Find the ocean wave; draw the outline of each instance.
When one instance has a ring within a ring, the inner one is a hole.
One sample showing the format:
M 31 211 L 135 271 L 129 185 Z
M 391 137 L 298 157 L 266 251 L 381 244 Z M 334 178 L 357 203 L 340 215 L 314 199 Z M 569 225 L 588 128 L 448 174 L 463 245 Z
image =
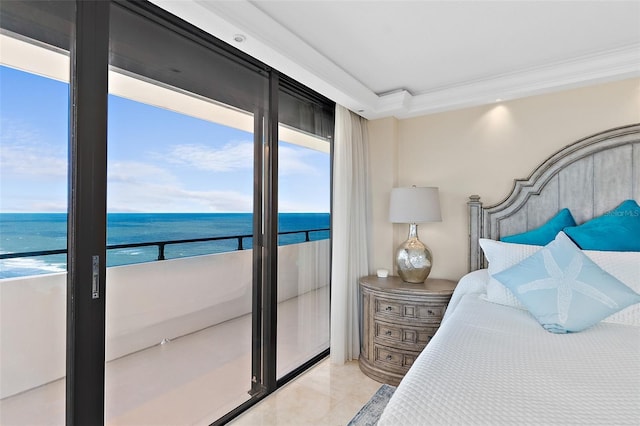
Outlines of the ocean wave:
M 135 248 L 137 249 L 118 249 L 120 255 L 121 254 L 131 255 L 135 256 L 138 255 L 145 254 L 145 250 Z
M 0 260 L 0 278 L 7 278 L 31 275 L 66 272 L 66 263 L 54 262 L 48 262 L 33 258 L 16 258 L 14 259 L 8 259 Z

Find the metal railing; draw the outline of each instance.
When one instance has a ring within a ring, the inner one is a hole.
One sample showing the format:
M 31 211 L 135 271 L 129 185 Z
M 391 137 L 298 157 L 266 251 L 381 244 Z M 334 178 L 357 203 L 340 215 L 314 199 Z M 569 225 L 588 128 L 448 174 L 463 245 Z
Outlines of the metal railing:
M 157 260 L 165 260 L 165 249 L 166 245 L 203 242 L 230 240 L 238 240 L 237 251 L 244 250 L 243 240 L 247 238 L 253 238 L 252 234 L 245 235 L 229 236 L 198 238 L 190 239 L 157 241 L 136 243 L 118 244 L 107 245 L 106 249 L 108 250 L 156 246 L 158 247 L 158 255 Z M 48 250 L 25 252 L 0 254 L 0 260 L 6 259 L 41 256 L 60 254 L 66 254 L 68 249 L 58 249 L 54 250 Z M 323 232 L 330 231 L 330 228 L 320 228 L 315 229 L 281 232 L 277 235 L 305 234 L 305 242 L 310 242 L 310 233 L 315 232 Z

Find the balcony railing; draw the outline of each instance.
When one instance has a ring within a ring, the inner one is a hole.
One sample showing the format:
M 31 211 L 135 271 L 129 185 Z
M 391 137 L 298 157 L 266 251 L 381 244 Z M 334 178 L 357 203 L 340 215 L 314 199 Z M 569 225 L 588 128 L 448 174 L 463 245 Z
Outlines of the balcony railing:
M 158 250 L 157 261 L 166 260 L 165 255 L 165 248 L 167 245 L 191 243 L 230 240 L 238 240 L 237 251 L 244 250 L 243 240 L 249 238 L 253 238 L 253 234 L 245 234 L 245 235 L 210 237 L 189 239 L 173 240 L 134 243 L 120 244 L 115 244 L 107 245 L 106 249 L 109 250 L 157 246 Z M 7 259 L 63 254 L 67 254 L 67 249 L 56 249 L 54 250 L 45 250 L 37 251 L 0 254 L 0 260 Z M 280 232 L 277 235 L 305 234 L 305 243 L 311 241 L 309 233 L 330 231 L 330 228 L 318 228 L 316 229 L 301 230 Z
M 137 249 L 125 250 L 133 252 L 148 251 L 147 261 L 115 265 L 105 271 L 105 285 L 108 289 L 105 302 L 106 316 L 106 361 L 112 361 L 156 345 L 166 339 L 171 341 L 218 324 L 222 324 L 251 312 L 254 286 L 250 241 L 244 240 L 245 250 L 235 250 L 237 237 L 227 237 L 232 243 L 194 243 L 185 245 L 226 245 L 227 251 L 173 258 L 173 249 L 167 249 L 168 261 L 159 262 L 154 260 L 158 245 L 145 250 Z M 65 339 L 67 327 L 67 275 L 61 266 L 58 273 L 31 274 L 0 279 L 2 321 L 0 325 L 3 352 L 0 362 L 0 399 L 36 388 L 65 376 Z M 302 242 L 306 237 L 306 231 L 295 231 L 300 234 L 279 239 L 283 244 L 278 247 L 278 274 L 276 295 L 278 303 L 290 300 L 313 291 L 326 291 L 330 281 L 330 242 L 327 231 L 318 233 L 310 229 L 309 242 Z M 306 340 L 307 335 L 293 332 L 292 337 Z M 315 304 L 311 308 L 328 307 L 328 299 L 322 304 Z M 178 243 L 175 241 L 161 241 L 165 243 Z M 202 251 L 208 250 L 212 247 L 202 247 Z

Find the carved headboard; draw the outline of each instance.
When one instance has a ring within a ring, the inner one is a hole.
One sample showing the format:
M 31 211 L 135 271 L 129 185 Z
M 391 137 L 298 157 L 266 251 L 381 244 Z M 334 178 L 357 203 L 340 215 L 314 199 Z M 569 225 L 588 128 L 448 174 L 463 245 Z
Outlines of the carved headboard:
M 568 208 L 578 224 L 609 211 L 626 199 L 640 200 L 640 123 L 608 130 L 577 141 L 554 154 L 537 167 L 527 179 L 515 180 L 513 189 L 508 197 L 496 205 L 484 207 L 478 195 L 471 195 L 468 204 L 470 220 L 469 227 L 470 244 L 469 267 L 470 271 L 486 267 L 486 261 L 478 242 L 479 238 L 498 239 L 502 236 L 523 232 L 541 226 L 563 208 Z

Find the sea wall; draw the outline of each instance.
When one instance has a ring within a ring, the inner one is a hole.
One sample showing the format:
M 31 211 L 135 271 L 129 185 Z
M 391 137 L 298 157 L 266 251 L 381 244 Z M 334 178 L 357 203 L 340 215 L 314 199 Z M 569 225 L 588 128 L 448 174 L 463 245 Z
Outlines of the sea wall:
M 109 361 L 160 343 L 164 339 L 172 339 L 250 313 L 252 292 L 252 250 L 243 251 L 108 268 L 106 277 L 107 295 L 106 318 L 107 322 L 106 357 Z M 64 377 L 65 373 L 66 329 L 66 273 L 59 273 L 0 280 L 0 399 L 16 394 Z M 283 301 L 329 284 L 330 239 L 279 247 L 278 302 Z

